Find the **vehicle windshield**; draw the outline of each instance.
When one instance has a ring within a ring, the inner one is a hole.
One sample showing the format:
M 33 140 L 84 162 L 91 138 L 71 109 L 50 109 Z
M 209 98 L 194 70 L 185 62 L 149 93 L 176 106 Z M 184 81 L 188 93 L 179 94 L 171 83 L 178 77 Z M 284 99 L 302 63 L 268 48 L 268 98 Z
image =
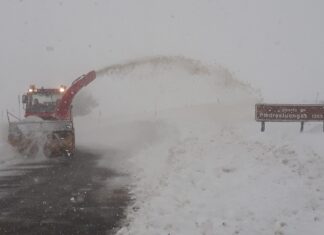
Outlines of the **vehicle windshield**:
M 57 105 L 59 101 L 62 97 L 62 94 L 60 93 L 35 93 L 31 95 L 29 102 L 29 106 L 28 111 L 31 112 L 54 112 Z

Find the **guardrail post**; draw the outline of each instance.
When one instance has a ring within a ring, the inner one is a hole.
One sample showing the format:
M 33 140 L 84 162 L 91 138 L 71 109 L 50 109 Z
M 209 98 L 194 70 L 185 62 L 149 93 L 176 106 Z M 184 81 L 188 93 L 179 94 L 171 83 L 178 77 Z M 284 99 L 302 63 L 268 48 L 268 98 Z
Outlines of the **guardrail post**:
M 263 120 L 261 123 L 261 132 L 264 132 L 265 130 L 265 122 Z M 323 126 L 323 128 L 324 128 L 324 127 Z
M 9 124 L 10 122 L 9 113 L 7 109 L 7 118 Z
M 303 132 L 304 128 L 304 122 L 302 121 L 301 123 L 300 132 Z

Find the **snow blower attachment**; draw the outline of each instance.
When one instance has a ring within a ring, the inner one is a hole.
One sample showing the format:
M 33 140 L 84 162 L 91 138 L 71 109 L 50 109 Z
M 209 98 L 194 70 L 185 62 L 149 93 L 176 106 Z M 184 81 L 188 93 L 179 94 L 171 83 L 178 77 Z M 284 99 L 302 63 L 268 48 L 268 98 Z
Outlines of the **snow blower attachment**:
M 9 126 L 8 142 L 13 146 L 22 154 L 30 156 L 42 153 L 47 157 L 64 155 L 69 157 L 75 153 L 75 137 L 72 113 L 72 101 L 76 94 L 84 87 L 93 81 L 96 77 L 95 71 L 92 71 L 87 74 L 82 76 L 75 80 L 69 88 L 63 86 L 53 89 L 37 88 L 33 85 L 29 88 L 28 92 L 22 96 L 22 103 L 24 104 L 25 112 L 25 119 L 21 120 L 11 113 L 7 111 Z M 13 121 L 10 119 L 16 119 Z

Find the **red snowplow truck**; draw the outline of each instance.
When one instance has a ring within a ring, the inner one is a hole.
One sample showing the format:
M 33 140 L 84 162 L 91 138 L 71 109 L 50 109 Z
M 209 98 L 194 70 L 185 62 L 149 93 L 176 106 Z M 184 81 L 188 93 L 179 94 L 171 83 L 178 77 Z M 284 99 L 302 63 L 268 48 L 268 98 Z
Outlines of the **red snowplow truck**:
M 32 156 L 42 152 L 46 156 L 50 157 L 57 156 L 72 156 L 75 152 L 75 136 L 72 113 L 72 101 L 76 94 L 84 87 L 93 81 L 96 77 L 95 71 L 92 71 L 87 74 L 83 75 L 75 80 L 70 87 L 61 86 L 61 87 L 52 89 L 38 88 L 34 85 L 30 87 L 27 93 L 22 96 L 22 103 L 24 104 L 25 114 L 25 119 L 21 120 L 17 117 L 9 112 L 7 113 L 9 124 L 9 130 L 8 141 L 13 146 L 21 153 L 28 156 Z

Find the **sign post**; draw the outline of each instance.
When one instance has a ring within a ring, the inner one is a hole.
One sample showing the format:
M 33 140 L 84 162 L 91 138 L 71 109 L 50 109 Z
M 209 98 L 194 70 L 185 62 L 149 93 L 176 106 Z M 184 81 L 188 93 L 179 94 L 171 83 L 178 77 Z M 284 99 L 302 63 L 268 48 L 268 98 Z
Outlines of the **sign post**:
M 265 122 L 300 122 L 301 124 L 300 131 L 303 132 L 304 128 L 304 122 L 323 122 L 323 133 L 324 131 L 324 105 L 320 104 L 308 104 L 310 105 L 304 104 L 255 104 L 255 118 L 257 122 L 261 122 L 261 131 L 264 132 L 265 130 Z

